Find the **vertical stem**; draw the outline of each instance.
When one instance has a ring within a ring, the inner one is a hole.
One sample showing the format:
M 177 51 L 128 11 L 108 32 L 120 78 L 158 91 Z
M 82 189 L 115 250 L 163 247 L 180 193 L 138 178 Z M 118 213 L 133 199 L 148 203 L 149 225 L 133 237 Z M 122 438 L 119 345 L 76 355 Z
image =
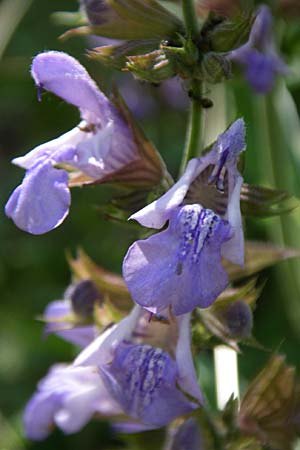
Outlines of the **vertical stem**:
M 182 175 L 189 160 L 197 155 L 198 148 L 201 134 L 201 113 L 202 108 L 199 99 L 202 93 L 201 84 L 198 80 L 192 80 L 191 85 L 191 90 L 192 96 L 190 113 L 185 145 L 180 168 L 180 175 Z M 183 0 L 182 5 L 183 15 L 188 39 L 193 39 L 196 35 L 198 31 L 198 25 L 194 0 Z
M 197 33 L 198 29 L 197 19 L 195 11 L 195 5 L 194 0 L 182 0 L 182 7 L 185 25 L 187 30 L 187 34 L 191 36 L 192 37 Z
M 180 175 L 182 175 L 189 160 L 197 156 L 198 156 L 198 151 L 201 139 L 201 124 L 202 108 L 201 104 L 197 98 L 192 99 L 188 125 L 184 150 L 181 164 L 180 169 Z M 201 85 L 199 82 L 194 86 L 193 93 L 195 96 L 200 97 L 201 95 Z

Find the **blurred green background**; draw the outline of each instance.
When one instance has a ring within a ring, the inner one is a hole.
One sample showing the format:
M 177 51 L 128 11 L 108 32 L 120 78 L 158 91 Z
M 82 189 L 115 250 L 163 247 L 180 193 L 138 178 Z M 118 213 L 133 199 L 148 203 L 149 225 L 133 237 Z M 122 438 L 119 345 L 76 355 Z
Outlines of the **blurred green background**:
M 73 190 L 71 213 L 61 227 L 46 235 L 32 236 L 21 231 L 2 213 L 0 217 L 1 246 L 0 273 L 1 298 L 0 335 L 0 450 L 43 449 L 107 449 L 127 445 L 114 435 L 105 423 L 91 423 L 81 433 L 67 437 L 57 431 L 44 443 L 29 443 L 23 436 L 21 420 L 23 408 L 33 392 L 38 381 L 55 362 L 71 361 L 77 349 L 53 336 L 44 340 L 42 324 L 35 320 L 50 300 L 61 298 L 71 276 L 65 258 L 65 250 L 75 251 L 79 245 L 99 264 L 120 273 L 122 259 L 129 245 L 136 238 L 130 229 L 104 221 L 96 207 L 107 198 L 108 189 L 100 186 Z M 122 92 L 128 100 L 146 132 L 163 155 L 172 174 L 176 175 L 185 133 L 188 103 L 185 92 L 172 92 L 166 88 L 147 87 L 131 80 L 128 75 L 113 74 L 85 57 L 85 49 L 92 43 L 82 39 L 75 39 L 62 43 L 57 38 L 64 29 L 56 26 L 50 20 L 51 13 L 60 10 L 75 11 L 78 3 L 74 0 L 2 0 L 0 7 L 0 143 L 1 198 L 3 207 L 12 190 L 23 178 L 22 170 L 10 164 L 11 157 L 23 154 L 38 144 L 55 137 L 73 127 L 78 122 L 78 111 L 50 94 L 43 95 L 43 101 L 39 103 L 29 70 L 32 57 L 39 52 L 50 49 L 64 50 L 82 61 L 104 91 L 109 92 L 113 81 L 120 83 Z M 267 98 L 255 96 L 242 80 L 228 82 L 226 91 L 228 121 L 240 115 L 244 115 L 247 125 L 247 150 L 245 176 L 248 183 L 257 183 L 287 189 L 295 195 L 300 195 L 300 129 L 298 113 L 300 102 L 300 47 L 299 43 L 300 29 L 297 19 L 287 24 L 280 19 L 278 30 L 282 49 L 292 68 L 288 81 L 289 90 L 281 81 L 272 95 Z M 265 347 L 286 353 L 289 363 L 300 366 L 300 262 L 281 262 L 277 267 L 265 271 L 261 277 L 268 280 L 255 314 L 255 336 Z M 248 238 L 268 240 L 278 244 L 300 247 L 300 211 L 296 211 L 283 218 L 248 220 L 246 226 Z M 270 354 L 244 347 L 243 354 L 239 357 L 241 388 L 245 387 L 248 379 L 258 371 Z M 199 356 L 201 385 L 208 396 L 213 399 L 213 387 L 211 383 L 211 358 L 209 354 Z M 210 120 L 219 115 L 217 109 L 210 111 Z

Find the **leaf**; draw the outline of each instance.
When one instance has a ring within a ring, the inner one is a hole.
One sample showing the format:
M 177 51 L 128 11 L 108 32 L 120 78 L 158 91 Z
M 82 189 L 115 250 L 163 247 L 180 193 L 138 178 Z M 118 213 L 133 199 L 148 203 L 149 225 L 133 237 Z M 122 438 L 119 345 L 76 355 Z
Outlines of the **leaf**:
M 252 435 L 259 439 L 262 444 L 271 446 L 279 450 L 291 450 L 293 442 L 295 438 L 295 431 L 291 417 L 294 413 L 295 405 L 295 368 L 286 365 L 284 356 L 278 355 L 273 355 L 267 364 L 250 385 L 242 399 L 239 413 L 238 414 L 238 424 L 241 431 L 248 435 Z
M 223 264 L 231 280 L 234 281 L 253 275 L 260 271 L 277 263 L 291 258 L 300 257 L 300 249 L 286 248 L 276 246 L 270 243 L 251 241 L 246 241 L 245 250 L 245 263 L 243 268 L 232 264 L 224 260 Z
M 269 217 L 283 214 L 291 211 L 300 206 L 300 200 L 297 198 L 282 190 L 272 189 L 260 186 L 247 184 L 243 184 L 241 192 L 241 208 L 242 214 L 246 216 L 263 217 Z

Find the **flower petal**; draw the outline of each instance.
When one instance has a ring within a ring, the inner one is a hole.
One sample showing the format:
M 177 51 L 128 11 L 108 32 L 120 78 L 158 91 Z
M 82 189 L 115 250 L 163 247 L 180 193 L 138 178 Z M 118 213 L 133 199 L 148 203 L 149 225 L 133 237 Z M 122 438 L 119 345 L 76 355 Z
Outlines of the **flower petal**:
M 229 194 L 227 210 L 225 216 L 232 228 L 233 232 L 231 239 L 226 242 L 222 245 L 221 252 L 221 256 L 235 264 L 242 266 L 244 265 L 244 237 L 242 220 L 240 206 L 240 198 L 241 188 L 243 183 L 243 179 L 239 174 L 235 180 L 229 180 Z
M 204 399 L 198 383 L 191 350 L 191 327 L 190 325 L 191 313 L 180 316 L 179 321 L 179 333 L 178 340 L 176 348 L 176 360 L 178 371 L 178 382 L 182 390 L 199 401 L 202 405 L 204 403 Z
M 98 366 L 109 363 L 111 361 L 114 349 L 122 340 L 130 340 L 135 327 L 142 311 L 140 307 L 136 305 L 132 310 L 131 313 L 118 323 L 104 332 L 97 338 L 84 350 L 78 355 L 73 364 L 75 366 L 97 365 Z
M 81 429 L 90 419 L 97 412 L 106 415 L 116 414 L 121 412 L 119 405 L 112 399 L 104 385 L 96 367 L 92 367 L 54 366 L 47 376 L 39 383 L 37 392 L 31 399 L 26 408 L 24 416 L 24 422 L 26 434 L 31 440 L 40 440 L 45 438 L 51 431 L 55 422 L 65 433 L 73 433 Z
M 77 60 L 65 53 L 54 51 L 50 51 L 39 54 L 35 57 L 32 64 L 31 72 L 37 86 L 47 90 L 62 98 L 66 101 L 76 106 L 81 109 L 82 115 L 87 121 L 94 123 L 98 118 L 103 125 L 106 123 L 111 114 L 111 106 L 109 101 L 104 94 L 100 91 L 83 66 Z M 92 113 L 92 116 L 88 113 Z
M 232 232 L 230 225 L 219 218 L 209 210 L 205 210 L 198 205 L 188 205 L 181 208 L 171 217 L 168 229 L 147 239 L 135 242 L 129 249 L 123 264 L 123 275 L 133 299 L 136 303 L 155 313 L 159 313 L 169 305 L 172 305 L 172 310 L 175 316 L 189 312 L 196 306 L 205 307 L 209 306 L 225 288 L 228 283 L 228 277 L 221 263 L 220 253 L 222 244 L 231 238 Z M 200 226 L 201 210 L 210 217 L 204 217 L 204 222 Z
M 252 46 L 260 46 L 264 47 L 270 43 L 270 39 L 272 31 L 272 24 L 273 20 L 271 12 L 267 5 L 261 5 L 258 9 L 257 14 L 250 33 L 249 40 L 249 44 Z
M 32 234 L 42 234 L 55 228 L 60 225 L 68 214 L 71 200 L 70 193 L 68 186 L 68 175 L 66 171 L 55 169 L 49 160 L 37 164 L 28 170 L 21 185 L 14 190 L 6 205 L 5 210 L 7 216 L 11 218 L 19 228 Z
M 111 154 L 113 133 L 114 129 L 113 123 L 111 120 L 106 126 L 90 136 L 89 138 L 78 143 L 76 150 L 76 157 L 73 166 L 79 169 L 84 173 L 93 178 L 99 180 L 108 173 L 118 170 L 110 163 L 113 157 Z M 121 167 L 125 164 L 123 161 L 118 163 Z
M 126 343 L 122 343 L 116 349 L 114 359 L 112 363 L 102 374 L 108 387 L 112 394 L 121 405 L 126 413 L 130 416 L 140 420 L 147 425 L 152 425 L 158 427 L 164 426 L 177 417 L 192 411 L 198 406 L 190 402 L 184 396 L 176 387 L 177 374 L 176 363 L 169 355 L 162 350 L 148 345 L 137 345 Z
M 70 302 L 63 300 L 58 300 L 50 303 L 47 307 L 44 313 L 43 318 L 47 321 L 45 328 L 45 334 L 47 335 L 53 333 L 67 341 L 79 346 L 83 348 L 88 346 L 95 338 L 96 334 L 96 330 L 94 326 L 89 325 L 85 326 L 79 326 L 73 327 L 70 323 L 62 321 L 64 318 L 72 313 L 72 308 Z
M 166 445 L 162 450 L 204 450 L 204 444 L 201 434 L 200 436 L 199 424 L 194 417 L 190 417 L 177 428 L 172 428 L 168 430 L 169 435 L 167 440 Z
M 190 160 L 182 177 L 161 197 L 134 214 L 129 218 L 136 220 L 142 225 L 146 227 L 158 229 L 164 225 L 169 218 L 172 211 L 182 203 L 191 183 L 192 183 L 197 176 L 210 162 L 208 158 L 204 157 L 204 158 Z
M 245 74 L 246 78 L 248 82 L 257 93 L 264 94 L 269 92 L 273 87 L 275 80 L 276 74 L 285 74 L 287 71 L 286 67 L 282 60 L 275 54 L 271 53 L 267 54 L 263 54 L 254 49 L 247 51 L 247 60 L 245 60 L 246 69 Z
M 68 150 L 74 151 L 78 143 L 82 141 L 87 138 L 87 133 L 81 131 L 79 127 L 84 127 L 85 122 L 82 122 L 79 126 L 74 128 L 61 136 L 38 146 L 23 156 L 15 158 L 12 161 L 14 164 L 25 169 L 28 169 L 35 165 L 41 158 L 49 157 L 53 159 L 53 155 L 57 154 L 58 149 L 61 153 L 65 154 L 67 149 Z

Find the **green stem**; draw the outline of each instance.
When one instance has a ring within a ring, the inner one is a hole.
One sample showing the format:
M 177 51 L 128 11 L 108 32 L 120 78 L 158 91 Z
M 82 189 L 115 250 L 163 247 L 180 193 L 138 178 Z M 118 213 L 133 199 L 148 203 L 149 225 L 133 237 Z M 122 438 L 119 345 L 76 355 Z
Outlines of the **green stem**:
M 198 30 L 198 26 L 196 14 L 195 9 L 195 5 L 194 0 L 182 0 L 182 5 L 184 20 L 188 36 L 194 37 L 196 34 Z
M 201 97 L 202 92 L 201 83 L 197 80 L 192 80 L 190 90 L 192 97 L 190 113 L 188 127 L 186 137 L 185 146 L 182 158 L 179 176 L 183 173 L 189 160 L 197 155 L 201 134 L 201 113 L 202 108 L 199 100 Z M 183 14 L 188 38 L 194 38 L 198 31 L 198 26 L 196 13 L 194 0 L 183 0 L 182 5 Z
M 198 81 L 196 85 L 196 82 L 193 91 L 192 89 L 193 95 L 198 98 L 192 99 L 189 119 L 184 150 L 180 168 L 180 176 L 183 173 L 189 160 L 197 156 L 198 156 L 198 152 L 201 138 L 201 125 L 202 107 L 199 99 L 201 96 L 201 85 Z

